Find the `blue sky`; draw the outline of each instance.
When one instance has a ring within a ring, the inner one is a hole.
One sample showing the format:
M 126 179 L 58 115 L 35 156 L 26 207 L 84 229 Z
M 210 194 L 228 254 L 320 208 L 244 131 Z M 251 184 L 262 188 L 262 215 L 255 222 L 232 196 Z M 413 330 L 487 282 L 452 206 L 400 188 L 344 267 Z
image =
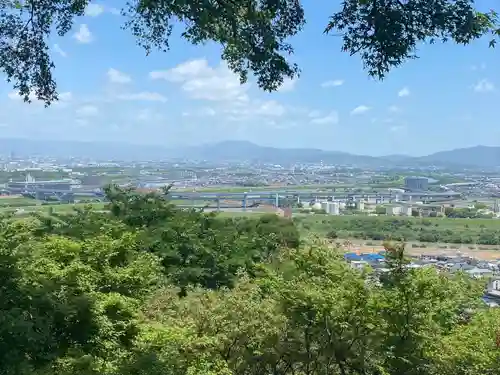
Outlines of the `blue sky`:
M 446 149 L 479 145 L 500 145 L 500 129 L 497 112 L 500 101 L 499 49 L 489 49 L 486 38 L 464 47 L 451 44 L 421 45 L 419 57 L 392 71 L 384 81 L 376 81 L 368 77 L 359 58 L 340 52 L 341 40 L 332 36 L 325 36 L 322 32 L 328 20 L 325 16 L 339 9 L 339 3 L 305 0 L 307 22 L 303 32 L 292 40 L 297 53 L 291 58 L 301 66 L 302 74 L 298 80 L 286 82 L 278 93 L 262 93 L 251 78 L 246 86 L 239 86 L 238 80 L 220 60 L 220 48 L 215 44 L 193 47 L 177 37 L 180 29 L 171 37 L 171 51 L 146 56 L 128 33 L 119 29 L 123 21 L 111 2 L 93 2 L 86 15 L 76 20 L 73 30 L 65 38 L 55 38 L 50 41 L 56 66 L 56 74 L 61 101 L 47 110 L 39 103 L 26 104 L 21 101 L 8 85 L 0 86 L 0 136 L 42 139 L 80 139 L 90 141 L 111 141 L 172 146 L 189 145 L 236 139 L 248 140 L 263 145 L 282 147 L 310 147 L 374 155 L 401 153 L 415 155 L 422 155 Z M 488 6 L 488 1 L 482 0 L 478 6 Z

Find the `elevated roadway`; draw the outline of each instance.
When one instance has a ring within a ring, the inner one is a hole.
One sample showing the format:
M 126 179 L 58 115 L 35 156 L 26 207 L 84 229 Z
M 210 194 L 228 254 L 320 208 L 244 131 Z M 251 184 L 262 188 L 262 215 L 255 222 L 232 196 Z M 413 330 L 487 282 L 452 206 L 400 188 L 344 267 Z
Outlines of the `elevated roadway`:
M 409 192 L 399 193 L 391 192 L 365 193 L 342 193 L 331 191 L 312 191 L 302 190 L 292 191 L 278 190 L 276 191 L 260 191 L 238 192 L 189 192 L 169 191 L 169 198 L 173 200 L 212 201 L 218 202 L 231 200 L 232 201 L 243 201 L 242 206 L 246 208 L 249 202 L 271 202 L 274 206 L 278 207 L 283 200 L 292 201 L 334 200 L 355 200 L 366 199 L 374 201 L 376 203 L 383 203 L 401 200 L 408 201 L 445 202 L 443 201 L 455 200 L 461 197 L 460 193 L 450 192 Z
M 443 202 L 453 200 L 460 199 L 461 194 L 452 191 L 442 192 L 408 192 L 400 193 L 391 191 L 355 193 L 353 192 L 343 193 L 330 190 L 317 191 L 311 190 L 285 190 L 263 191 L 233 192 L 200 192 L 178 191 L 169 191 L 168 198 L 174 201 L 198 201 L 215 202 L 217 207 L 228 206 L 229 201 L 234 202 L 241 202 L 241 207 L 245 208 L 257 203 L 268 204 L 278 207 L 285 201 L 289 203 L 293 201 L 336 200 L 364 200 L 366 199 L 378 204 L 402 200 L 407 201 Z M 100 190 L 94 190 L 78 189 L 68 190 L 46 189 L 36 188 L 24 191 L 10 191 L 4 188 L 2 192 L 9 194 L 20 194 L 42 200 L 51 197 L 55 197 L 62 201 L 73 201 L 75 196 L 86 196 L 103 199 L 105 194 Z

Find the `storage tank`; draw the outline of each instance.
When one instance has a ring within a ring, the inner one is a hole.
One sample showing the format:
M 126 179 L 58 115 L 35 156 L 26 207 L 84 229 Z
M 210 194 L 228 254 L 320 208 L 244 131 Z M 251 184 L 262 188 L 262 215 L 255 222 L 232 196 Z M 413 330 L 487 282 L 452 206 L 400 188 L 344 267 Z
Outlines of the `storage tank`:
M 412 207 L 408 206 L 404 206 L 406 207 L 402 207 L 402 211 L 401 213 L 402 215 L 411 217 L 412 215 Z
M 329 202 L 329 209 L 328 213 L 332 215 L 339 215 L 340 213 L 340 204 L 337 202 Z
M 311 204 L 311 208 L 314 210 L 318 210 L 322 209 L 322 206 L 320 202 L 315 202 L 312 206 Z
M 401 211 L 401 206 L 387 206 L 386 209 L 386 214 L 392 216 L 396 215 L 396 216 L 401 214 L 402 210 Z
M 329 213 L 329 202 L 325 201 L 323 202 L 321 202 L 321 209 L 322 209 L 327 213 Z

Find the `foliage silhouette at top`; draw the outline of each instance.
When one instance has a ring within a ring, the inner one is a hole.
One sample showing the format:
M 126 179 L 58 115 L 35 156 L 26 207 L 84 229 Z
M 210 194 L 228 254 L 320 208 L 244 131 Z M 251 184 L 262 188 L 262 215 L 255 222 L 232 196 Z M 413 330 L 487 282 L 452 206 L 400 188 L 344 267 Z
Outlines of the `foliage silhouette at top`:
M 259 87 L 268 91 L 276 90 L 283 82 L 284 78 L 295 78 L 299 73 L 299 67 L 288 59 L 294 50 L 289 40 L 301 30 L 306 20 L 300 0 L 170 0 L 164 1 L 130 0 L 121 11 L 126 20 L 123 28 L 130 31 L 148 55 L 154 48 L 163 51 L 169 50 L 169 41 L 175 22 L 184 25 L 182 37 L 194 45 L 214 41 L 222 46 L 222 57 L 228 64 L 229 68 L 239 75 L 242 83 L 247 81 L 249 73 L 255 74 Z M 414 57 L 419 41 L 450 40 L 463 45 L 490 32 L 498 36 L 498 18 L 496 12 L 482 13 L 475 11 L 473 0 L 344 0 L 340 11 L 332 15 L 324 33 L 340 36 L 343 42 L 342 50 L 351 54 L 359 54 L 369 74 L 382 79 L 389 70 Z M 56 83 L 53 77 L 54 66 L 49 52 L 48 39 L 53 30 L 62 37 L 68 33 L 76 17 L 84 15 L 88 0 L 0 0 L 0 68 L 27 102 L 32 95 L 48 104 L 57 99 Z

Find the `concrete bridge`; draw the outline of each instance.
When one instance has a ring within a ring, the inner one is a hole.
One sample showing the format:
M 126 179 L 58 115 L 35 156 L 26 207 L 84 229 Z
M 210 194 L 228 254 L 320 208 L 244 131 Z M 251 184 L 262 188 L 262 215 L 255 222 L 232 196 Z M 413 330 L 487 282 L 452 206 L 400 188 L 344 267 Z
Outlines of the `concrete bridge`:
M 215 201 L 218 208 L 223 200 L 241 201 L 244 208 L 252 202 L 272 203 L 275 207 L 280 207 L 280 202 L 286 201 L 287 202 L 294 201 L 298 203 L 302 201 L 331 200 L 335 200 L 354 201 L 368 199 L 372 201 L 376 204 L 382 204 L 400 200 L 407 201 L 441 202 L 460 198 L 460 193 L 450 192 L 428 192 L 396 193 L 392 192 L 370 193 L 337 193 L 333 191 L 262 191 L 240 192 L 219 192 L 215 193 L 199 192 L 188 192 L 170 191 L 168 196 L 171 200 Z
M 69 190 L 47 189 L 40 189 L 42 188 L 20 190 L 18 189 L 13 190 L 6 188 L 0 190 L 0 194 L 15 195 L 22 195 L 22 196 L 39 200 L 44 200 L 55 199 L 62 202 L 74 202 L 76 196 L 87 196 L 90 198 L 95 199 L 104 200 L 105 197 L 103 191 L 79 190 Z
M 201 201 L 214 202 L 218 208 L 222 208 L 226 201 L 240 201 L 242 209 L 254 204 L 270 204 L 276 207 L 293 202 L 324 200 L 335 200 L 354 201 L 367 199 L 373 201 L 376 205 L 400 200 L 411 201 L 440 202 L 459 199 L 461 195 L 452 191 L 444 192 L 413 192 L 397 193 L 393 192 L 363 193 L 342 193 L 331 190 L 320 191 L 306 190 L 284 190 L 237 192 L 199 192 L 177 191 L 169 191 L 168 198 L 174 201 Z M 43 200 L 54 198 L 64 202 L 73 202 L 76 196 L 86 196 L 90 198 L 104 200 L 104 193 L 100 190 L 63 190 L 35 188 L 23 191 L 4 189 L 0 192 L 8 194 L 19 194 L 36 199 Z

